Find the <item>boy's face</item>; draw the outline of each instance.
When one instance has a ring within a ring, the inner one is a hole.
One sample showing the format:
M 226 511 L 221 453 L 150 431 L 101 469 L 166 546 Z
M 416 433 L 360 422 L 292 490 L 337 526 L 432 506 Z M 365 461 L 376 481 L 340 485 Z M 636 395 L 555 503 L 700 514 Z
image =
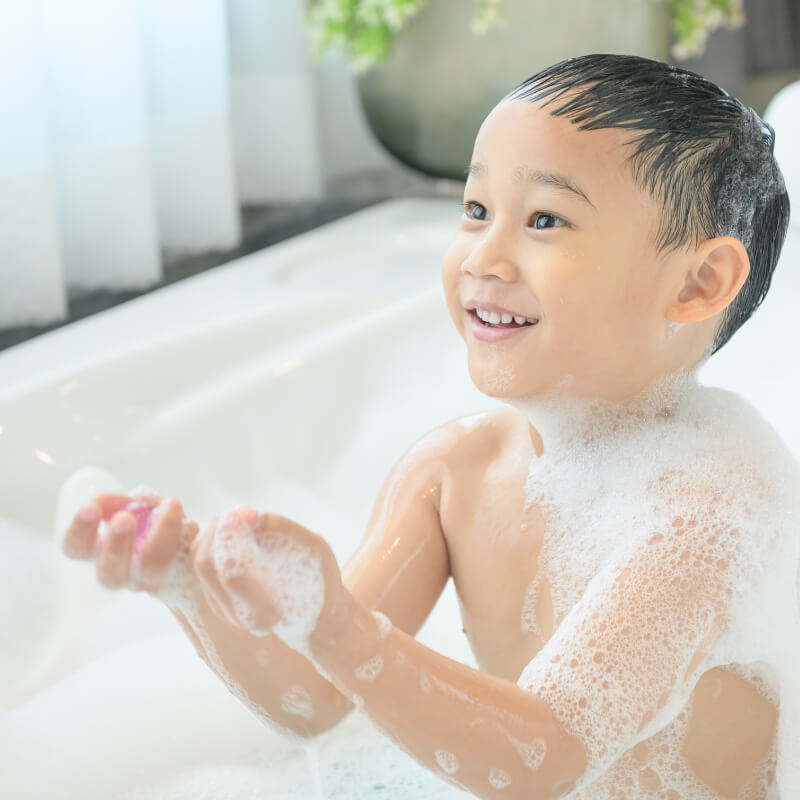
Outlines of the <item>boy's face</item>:
M 621 400 L 637 392 L 665 369 L 665 343 L 670 333 L 664 311 L 670 299 L 669 271 L 656 255 L 653 244 L 659 210 L 653 198 L 634 184 L 626 159 L 625 132 L 617 129 L 581 131 L 571 122 L 525 100 L 504 101 L 491 112 L 478 132 L 463 200 L 468 204 L 442 266 L 443 285 L 450 315 L 467 346 L 470 375 L 477 388 L 489 395 L 510 397 L 533 396 L 566 379 L 571 394 Z M 505 331 L 485 327 L 470 306 L 490 303 L 518 316 L 539 320 L 536 324 Z

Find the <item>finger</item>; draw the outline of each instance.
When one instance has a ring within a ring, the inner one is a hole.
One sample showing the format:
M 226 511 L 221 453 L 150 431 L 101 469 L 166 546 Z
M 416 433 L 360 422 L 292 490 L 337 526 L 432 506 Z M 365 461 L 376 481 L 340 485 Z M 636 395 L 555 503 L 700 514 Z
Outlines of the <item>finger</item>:
M 280 619 L 268 590 L 264 584 L 263 576 L 250 570 L 223 575 L 221 582 L 230 600 L 237 623 L 255 635 L 265 635 L 271 632 L 273 627 Z
M 213 540 L 216 529 L 216 519 L 207 530 L 197 537 L 193 543 L 191 557 L 193 568 L 198 577 L 201 590 L 209 606 L 216 615 L 230 624 L 238 625 L 230 601 L 229 597 L 220 583 L 212 552 Z
M 108 525 L 116 513 L 124 508 L 132 502 L 128 495 L 116 493 L 103 493 L 95 497 L 92 504 L 99 509 L 101 518 L 96 533 L 93 543 L 93 551 L 92 556 L 96 558 L 99 555 L 102 548 L 102 540 L 108 533 Z
M 124 494 L 105 493 L 96 496 L 92 502 L 100 509 L 103 520 L 110 521 L 117 512 L 132 502 L 133 498 Z
M 63 552 L 68 556 L 75 559 L 91 559 L 93 555 L 97 536 L 98 524 L 101 518 L 101 510 L 96 504 L 90 504 L 79 509 L 73 518 L 64 536 L 62 543 Z
M 172 563 L 181 546 L 181 539 L 183 528 L 183 508 L 176 498 L 165 498 L 152 513 L 152 524 L 141 551 L 140 569 L 143 588 L 153 590 L 160 587 L 165 573 Z
M 97 579 L 108 588 L 119 588 L 127 585 L 130 577 L 130 563 L 137 526 L 135 517 L 127 512 L 119 512 L 112 518 L 107 537 L 101 542 L 96 564 Z

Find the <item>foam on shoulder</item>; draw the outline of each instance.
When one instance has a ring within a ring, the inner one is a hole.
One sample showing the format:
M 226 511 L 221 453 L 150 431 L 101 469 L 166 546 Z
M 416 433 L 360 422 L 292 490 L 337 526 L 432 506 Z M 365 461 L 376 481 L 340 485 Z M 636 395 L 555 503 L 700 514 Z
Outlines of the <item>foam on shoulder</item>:
M 800 681 L 787 660 L 787 636 L 800 651 L 797 586 L 800 516 L 798 467 L 784 445 L 758 412 L 736 394 L 698 385 L 694 373 L 680 373 L 663 379 L 624 405 L 572 397 L 565 386 L 545 397 L 507 401 L 526 416 L 543 437 L 543 455 L 532 460 L 526 484 L 526 507 L 537 504 L 547 524 L 537 572 L 548 576 L 556 629 L 550 640 L 523 672 L 518 683 L 546 700 L 562 724 L 586 745 L 590 768 L 581 789 L 599 777 L 623 752 L 676 720 L 701 674 L 714 666 L 760 661 L 773 666 L 781 686 L 780 756 L 787 765 L 792 758 L 789 747 L 800 719 L 800 705 L 782 690 L 791 683 L 800 699 Z M 696 797 L 683 772 L 652 764 L 662 788 Z M 535 605 L 538 581 L 529 585 L 521 615 L 524 627 Z M 766 692 L 774 699 L 778 687 L 770 686 Z

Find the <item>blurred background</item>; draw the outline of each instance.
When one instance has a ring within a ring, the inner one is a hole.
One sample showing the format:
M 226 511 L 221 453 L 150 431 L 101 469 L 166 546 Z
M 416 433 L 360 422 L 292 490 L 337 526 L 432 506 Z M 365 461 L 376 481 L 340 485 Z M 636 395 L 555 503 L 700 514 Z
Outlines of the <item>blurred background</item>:
M 566 57 L 592 52 L 628 52 L 669 61 L 706 75 L 761 114 L 781 89 L 800 80 L 800 0 L 496 0 L 32 0 L 0 0 L 0 350 L 383 200 L 406 196 L 460 196 L 463 173 L 479 123 L 499 98 L 538 69 Z M 797 140 L 785 136 L 777 141 L 787 154 Z

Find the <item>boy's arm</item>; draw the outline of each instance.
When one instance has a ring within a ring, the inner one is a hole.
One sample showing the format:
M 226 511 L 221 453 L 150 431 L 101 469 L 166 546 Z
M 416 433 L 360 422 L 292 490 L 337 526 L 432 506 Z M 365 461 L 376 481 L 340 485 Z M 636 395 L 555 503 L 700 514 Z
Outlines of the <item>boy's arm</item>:
M 315 632 L 311 651 L 321 670 L 371 718 L 375 725 L 424 766 L 438 773 L 441 777 L 482 798 L 561 798 L 585 772 L 586 763 L 583 744 L 564 730 L 545 701 L 509 681 L 468 667 L 428 648 L 396 628 L 383 625 L 354 598 L 349 597 L 338 614 L 345 621 L 336 631 L 326 627 Z
M 383 612 L 399 630 L 413 636 L 431 611 L 446 584 L 449 573 L 448 557 L 438 514 L 442 464 L 459 431 L 451 422 L 427 433 L 400 458 L 387 477 L 378 495 L 364 538 L 343 569 L 343 583 L 362 608 Z M 225 621 L 201 594 L 196 600 L 198 615 L 220 661 L 233 680 L 246 691 L 249 698 L 278 725 L 304 737 L 313 736 L 337 724 L 353 707 L 352 703 L 318 673 L 313 664 L 274 635 L 259 637 Z M 216 672 L 220 672 L 213 655 L 207 652 L 190 621 L 177 609 L 172 610 L 200 656 Z M 212 570 L 198 562 L 197 568 L 213 579 Z M 203 560 L 203 554 L 195 554 L 195 563 Z
M 447 423 L 430 431 L 404 453 L 387 476 L 376 499 L 364 538 L 342 569 L 342 581 L 352 595 L 366 608 L 380 612 L 389 618 L 394 626 L 412 636 L 416 634 L 440 597 L 449 576 L 449 559 L 439 514 L 443 473 L 447 456 L 458 439 L 461 430 L 453 423 Z
M 346 598 L 339 614 L 326 620 L 326 627 L 315 632 L 311 647 L 315 660 L 343 692 L 359 697 L 373 722 L 424 765 L 480 797 L 557 798 L 603 773 L 617 758 L 681 710 L 704 668 L 704 660 L 725 629 L 732 587 L 744 592 L 756 574 L 736 556 L 742 552 L 743 537 L 750 539 L 757 533 L 730 525 L 730 518 L 714 512 L 735 505 L 736 500 L 692 492 L 694 501 L 680 504 L 685 510 L 651 533 L 626 531 L 627 541 L 596 577 L 544 647 L 522 672 L 517 684 L 484 674 L 435 653 L 396 629 L 381 628 L 355 598 Z
M 98 580 L 108 588 L 136 587 L 165 600 L 199 655 L 229 686 L 232 681 L 261 715 L 265 714 L 283 729 L 307 738 L 334 726 L 352 707 L 351 702 L 319 674 L 313 664 L 274 635 L 255 636 L 227 618 L 214 598 L 220 591 L 213 561 L 200 552 L 208 536 L 199 535 L 196 523 L 186 520 L 179 503 L 156 518 L 141 555 L 141 577 L 133 582 L 131 569 L 137 520 L 124 510 L 134 499 L 126 495 L 102 494 L 73 519 L 62 541 L 65 552 L 72 558 L 94 561 Z M 451 422 L 426 434 L 401 457 L 382 485 L 365 537 L 345 568 L 345 585 L 363 607 L 384 612 L 399 629 L 414 635 L 432 608 L 448 578 L 448 559 L 437 510 L 443 462 L 459 428 Z M 191 569 L 184 590 L 188 598 L 176 605 L 161 595 L 162 584 L 170 574 L 176 554 L 188 546 Z M 114 533 L 101 542 L 98 523 L 122 522 Z M 154 494 L 144 499 L 155 508 L 163 500 Z M 201 591 L 195 576 L 207 582 Z

